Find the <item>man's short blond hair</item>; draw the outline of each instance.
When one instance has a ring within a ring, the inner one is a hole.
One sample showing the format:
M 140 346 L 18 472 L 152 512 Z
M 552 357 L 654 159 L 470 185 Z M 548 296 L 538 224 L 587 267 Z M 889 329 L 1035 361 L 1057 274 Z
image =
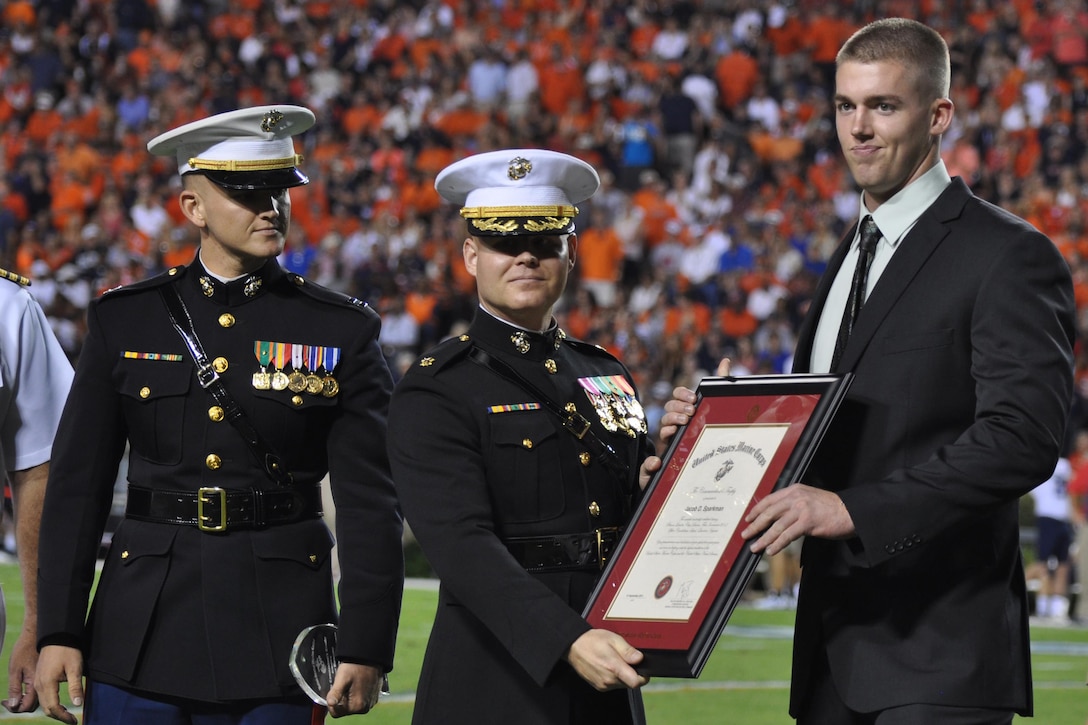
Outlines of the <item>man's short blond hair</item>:
M 927 100 L 947 98 L 950 87 L 950 60 L 948 47 L 942 36 L 936 31 L 920 22 L 903 18 L 888 18 L 875 21 L 863 27 L 847 40 L 836 57 L 836 68 L 846 62 L 873 63 L 888 61 L 896 62 L 913 71 L 919 83 L 919 89 Z

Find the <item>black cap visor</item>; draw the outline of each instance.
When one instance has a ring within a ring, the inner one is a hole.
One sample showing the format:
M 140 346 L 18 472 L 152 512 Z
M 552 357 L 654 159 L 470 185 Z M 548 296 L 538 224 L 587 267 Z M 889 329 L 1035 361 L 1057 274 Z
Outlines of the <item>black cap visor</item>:
M 258 190 L 291 188 L 309 183 L 309 178 L 296 167 L 253 171 L 226 171 L 202 170 L 195 172 L 203 174 L 216 184 L 227 189 L 238 190 Z

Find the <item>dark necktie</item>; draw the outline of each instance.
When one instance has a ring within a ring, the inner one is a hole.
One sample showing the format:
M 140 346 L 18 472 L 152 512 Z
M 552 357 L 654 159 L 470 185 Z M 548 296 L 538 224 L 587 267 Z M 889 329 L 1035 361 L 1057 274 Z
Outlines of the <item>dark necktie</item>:
M 834 349 L 831 367 L 831 371 L 835 371 L 864 301 L 868 273 L 881 233 L 871 216 L 866 216 L 861 225 L 860 249 L 846 306 Z

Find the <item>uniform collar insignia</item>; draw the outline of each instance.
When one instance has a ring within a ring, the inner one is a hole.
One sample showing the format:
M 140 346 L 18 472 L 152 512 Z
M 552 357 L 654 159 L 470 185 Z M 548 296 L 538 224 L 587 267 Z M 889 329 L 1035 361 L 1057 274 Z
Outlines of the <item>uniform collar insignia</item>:
M 244 289 L 244 293 L 246 297 L 252 297 L 256 295 L 263 285 L 263 279 L 257 275 L 251 275 L 245 280 Z
M 530 342 L 528 334 L 524 331 L 518 330 L 510 336 L 510 341 L 514 344 L 515 348 L 519 353 L 524 354 L 528 353 L 530 349 Z

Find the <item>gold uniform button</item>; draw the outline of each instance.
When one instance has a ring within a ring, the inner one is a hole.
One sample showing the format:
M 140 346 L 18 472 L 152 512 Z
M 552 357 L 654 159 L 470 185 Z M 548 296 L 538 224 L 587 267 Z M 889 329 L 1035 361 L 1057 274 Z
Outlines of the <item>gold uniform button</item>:
M 557 370 L 557 366 L 556 362 L 552 359 L 547 359 L 544 363 L 546 370 L 551 374 L 556 374 Z
M 219 422 L 223 420 L 225 416 L 224 410 L 219 406 L 212 406 L 208 411 L 208 415 L 211 421 L 215 422 Z
M 214 454 L 209 454 L 206 458 L 206 465 L 209 469 L 214 470 L 218 470 L 222 465 L 222 460 L 218 455 Z
M 533 442 L 530 438 L 525 438 L 522 442 L 523 447 L 527 449 L 532 449 L 533 447 Z
M 587 452 L 581 452 L 579 455 L 579 459 L 580 463 L 584 466 L 589 466 L 591 462 L 591 455 Z
M 224 313 L 218 318 L 218 322 L 222 328 L 230 328 L 235 324 L 236 320 L 232 314 L 228 313 Z
M 129 558 L 129 551 L 126 550 L 121 553 L 120 556 L 123 560 Z
M 145 386 L 141 388 L 139 392 L 139 396 L 143 399 L 147 399 L 151 394 L 150 388 Z
M 309 559 L 312 563 L 316 563 L 317 559 L 316 555 L 311 554 L 310 556 L 309 554 Z
M 591 516 L 596 517 L 600 516 L 600 507 L 598 503 L 594 501 L 589 504 L 588 510 Z
M 291 399 L 291 402 L 296 406 L 301 406 L 304 401 L 302 397 L 298 395 L 294 395 Z
M 226 371 L 229 366 L 228 362 L 225 358 L 221 357 L 216 357 L 212 362 L 212 366 L 216 373 L 222 373 Z

